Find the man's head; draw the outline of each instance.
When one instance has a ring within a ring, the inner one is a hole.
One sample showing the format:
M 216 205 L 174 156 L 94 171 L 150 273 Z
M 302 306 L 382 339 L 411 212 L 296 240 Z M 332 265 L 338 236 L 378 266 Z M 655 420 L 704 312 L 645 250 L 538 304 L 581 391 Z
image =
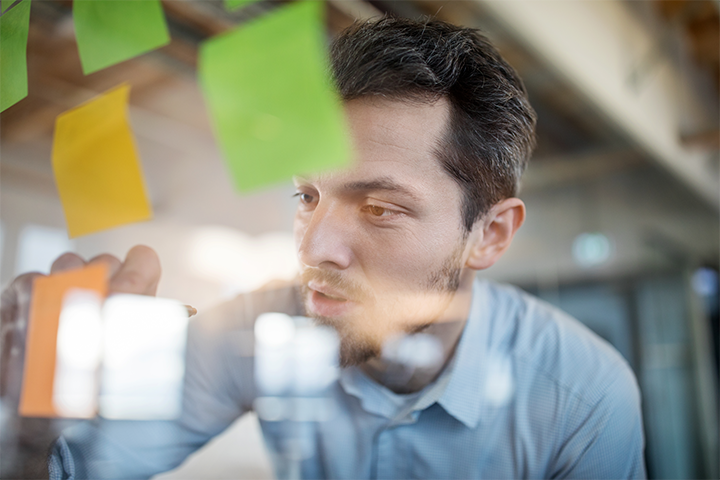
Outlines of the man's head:
M 438 158 L 444 168 L 456 181 L 463 193 L 463 223 L 468 232 L 479 218 L 494 204 L 502 199 L 516 196 L 522 175 L 535 144 L 534 132 L 536 116 L 528 101 L 524 86 L 512 67 L 507 64 L 487 39 L 475 29 L 462 28 L 436 20 L 414 21 L 406 19 L 387 17 L 380 20 L 355 24 L 341 34 L 332 46 L 331 57 L 336 83 L 343 100 L 374 97 L 426 104 L 441 98 L 447 99 L 450 105 L 450 117 L 438 146 Z
M 355 161 L 351 169 L 296 180 L 300 200 L 295 223 L 295 233 L 309 314 L 337 328 L 341 336 L 344 364 L 358 363 L 378 354 L 383 342 L 397 334 L 414 331 L 446 317 L 459 289 L 468 289 L 476 269 L 487 268 L 504 252 L 524 218 L 524 205 L 515 197 L 519 180 L 533 147 L 535 118 L 519 78 L 481 34 L 433 20 L 423 22 L 386 18 L 349 27 L 335 42 L 331 51 L 334 76 L 344 102 L 354 147 Z

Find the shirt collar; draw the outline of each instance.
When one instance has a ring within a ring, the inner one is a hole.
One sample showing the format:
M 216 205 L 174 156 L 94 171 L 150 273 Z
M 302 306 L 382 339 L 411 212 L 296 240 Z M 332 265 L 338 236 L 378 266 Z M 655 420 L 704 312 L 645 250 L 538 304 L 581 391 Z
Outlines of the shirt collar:
M 484 399 L 483 390 L 486 372 L 483 367 L 487 356 L 490 317 L 487 313 L 487 307 L 489 303 L 487 288 L 483 288 L 483 283 L 476 279 L 473 285 L 473 294 L 468 319 L 453 360 L 451 376 L 448 384 L 438 402 L 448 413 L 469 428 L 475 428 L 479 423 Z
M 357 367 L 350 367 L 343 370 L 340 375 L 339 382 L 344 391 L 348 394 L 358 398 L 363 409 L 367 412 L 384 417 L 391 420 L 398 420 L 413 412 L 421 411 L 437 402 L 442 395 L 450 379 L 453 360 L 441 374 L 438 379 L 416 394 L 412 394 L 407 396 L 410 401 L 407 405 L 401 405 L 402 409 L 398 410 L 396 401 L 389 401 L 389 397 L 400 397 L 400 395 L 392 392 L 370 378 Z
M 477 278 L 473 285 L 473 293 L 469 315 L 462 335 L 453 358 L 435 382 L 427 387 L 416 403 L 414 409 L 424 409 L 437 401 L 448 413 L 469 428 L 475 428 L 479 423 L 483 399 L 482 391 L 485 373 L 483 367 L 486 356 L 490 318 L 487 314 L 488 297 L 487 290 Z M 389 417 L 391 412 L 375 391 L 378 387 L 356 367 L 342 369 L 339 382 L 345 392 L 359 399 L 364 410 L 370 413 Z
M 340 374 L 339 382 L 344 391 L 348 394 L 358 398 L 363 409 L 367 412 L 387 418 L 392 418 L 395 412 L 394 406 L 389 403 L 380 390 L 383 386 L 376 384 L 357 367 L 353 366 L 342 370 Z

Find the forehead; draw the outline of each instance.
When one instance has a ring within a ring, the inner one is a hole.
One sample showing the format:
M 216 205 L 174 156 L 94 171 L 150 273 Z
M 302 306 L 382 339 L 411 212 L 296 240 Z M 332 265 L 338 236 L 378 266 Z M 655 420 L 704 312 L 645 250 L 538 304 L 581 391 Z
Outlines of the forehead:
M 360 98 L 345 103 L 345 111 L 353 146 L 353 161 L 350 167 L 318 176 L 313 180 L 327 188 L 342 188 L 350 185 L 379 184 L 400 186 L 419 197 L 427 194 L 429 189 L 459 189 L 452 179 L 442 167 L 438 159 L 437 153 L 449 121 L 449 105 L 444 98 L 430 104 L 413 103 L 374 98 Z

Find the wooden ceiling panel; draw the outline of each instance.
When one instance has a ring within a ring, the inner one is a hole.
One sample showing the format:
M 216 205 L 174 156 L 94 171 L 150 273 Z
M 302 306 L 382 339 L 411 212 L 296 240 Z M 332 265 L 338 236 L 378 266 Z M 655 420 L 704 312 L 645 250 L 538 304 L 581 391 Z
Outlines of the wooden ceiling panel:
M 68 13 L 57 20 L 41 15 L 31 15 L 27 52 L 28 78 L 28 96 L 1 114 L 0 139 L 5 143 L 29 141 L 40 136 L 51 135 L 57 115 L 125 81 L 133 86 L 133 95 L 139 94 L 146 88 L 153 89 L 170 81 L 177 74 L 157 59 L 158 52 L 117 64 L 90 75 L 83 74 L 75 39 Z
M 171 32 L 171 43 L 157 50 L 88 75 L 83 75 L 74 34 L 70 1 L 66 0 L 48 2 L 35 0 L 32 7 L 28 44 L 28 97 L 0 114 L 0 138 L 3 143 L 24 142 L 40 136 L 51 135 L 57 115 L 123 82 L 132 84 L 131 104 L 149 103 L 160 115 L 170 112 L 178 115 L 191 126 L 207 130 L 208 123 L 200 95 L 195 84 L 198 45 L 201 41 L 226 31 L 241 22 L 278 7 L 286 1 L 260 2 L 234 12 L 227 12 L 221 0 L 194 2 L 162 0 Z M 334 35 L 354 21 L 345 8 L 329 2 L 327 15 L 329 31 Z M 185 105 L 185 110 L 172 106 L 173 100 L 165 93 L 178 91 L 178 81 L 195 85 L 189 99 L 185 96 L 189 91 L 186 84 L 182 95 L 174 99 L 174 103 Z M 163 97 L 163 103 L 155 97 Z
M 687 37 L 691 54 L 697 64 L 708 71 L 715 81 L 719 93 L 720 91 L 720 8 L 717 3 L 710 0 L 654 0 L 658 12 L 669 24 L 676 25 L 682 29 Z

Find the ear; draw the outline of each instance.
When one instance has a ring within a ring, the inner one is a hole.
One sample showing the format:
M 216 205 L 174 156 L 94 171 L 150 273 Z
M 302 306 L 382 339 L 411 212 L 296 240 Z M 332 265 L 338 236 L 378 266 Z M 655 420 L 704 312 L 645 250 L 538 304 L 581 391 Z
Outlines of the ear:
M 492 207 L 485 217 L 477 222 L 470 233 L 468 245 L 471 249 L 465 265 L 469 268 L 476 270 L 486 269 L 493 265 L 509 247 L 515 234 L 525 220 L 526 211 L 524 203 L 520 199 L 512 197 L 501 201 Z

